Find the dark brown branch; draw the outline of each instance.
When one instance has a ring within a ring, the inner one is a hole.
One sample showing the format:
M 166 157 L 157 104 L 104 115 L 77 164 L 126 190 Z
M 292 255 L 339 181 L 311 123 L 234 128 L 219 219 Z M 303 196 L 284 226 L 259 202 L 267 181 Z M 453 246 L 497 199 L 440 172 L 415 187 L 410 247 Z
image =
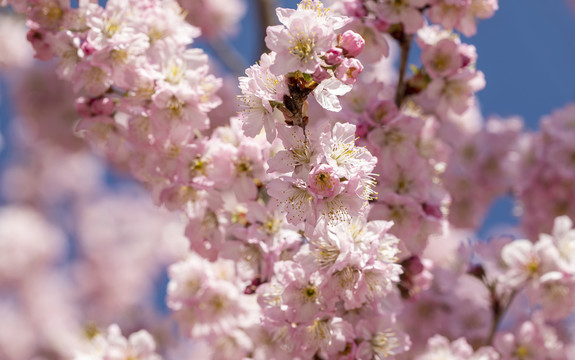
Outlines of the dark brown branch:
M 400 59 L 399 71 L 399 75 L 396 92 L 395 99 L 396 106 L 399 108 L 401 105 L 405 96 L 406 83 L 405 82 L 405 76 L 412 40 L 414 35 L 402 33 L 399 43 L 401 52 Z

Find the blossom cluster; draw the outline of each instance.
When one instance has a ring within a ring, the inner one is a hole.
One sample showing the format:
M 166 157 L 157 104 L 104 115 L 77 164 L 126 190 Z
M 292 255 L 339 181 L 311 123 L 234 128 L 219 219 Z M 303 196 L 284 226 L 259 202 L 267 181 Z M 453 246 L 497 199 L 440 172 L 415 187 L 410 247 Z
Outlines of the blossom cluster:
M 157 313 L 150 299 L 156 288 L 155 284 L 167 263 L 180 259 L 188 244 L 183 234 L 184 226 L 170 214 L 154 207 L 149 200 L 149 194 L 134 187 L 112 190 L 106 185 L 105 165 L 89 151 L 85 142 L 74 136 L 72 130 L 76 116 L 71 85 L 55 78 L 55 70 L 51 65 L 38 68 L 12 72 L 10 77 L 14 90 L 14 106 L 20 114 L 9 139 L 11 148 L 7 155 L 7 163 L 2 164 L 0 194 L 4 202 L 0 208 L 0 246 L 2 275 L 0 279 L 0 313 L 5 322 L 0 331 L 0 358 L 10 360 L 41 358 L 61 358 L 70 359 L 91 349 L 101 356 L 94 346 L 87 345 L 86 337 L 92 337 L 111 323 L 116 323 L 126 331 L 135 331 L 145 327 L 156 335 L 170 333 L 164 319 Z M 46 107 L 45 112 L 29 106 L 30 102 Z
M 324 109 L 336 112 L 342 109 L 337 97 L 349 92 L 363 69 L 361 62 L 356 58 L 363 50 L 364 40 L 360 35 L 349 30 L 341 34 L 341 28 L 350 20 L 346 17 L 337 15 L 318 1 L 309 1 L 300 2 L 297 10 L 281 8 L 277 10 L 277 15 L 283 25 L 269 26 L 265 40 L 271 52 L 262 56 L 260 62 L 246 71 L 247 77 L 240 77 L 241 98 L 243 106 L 240 116 L 244 122 L 243 128 L 248 136 L 255 136 L 264 127 L 268 141 L 273 141 L 277 135 L 276 121 L 305 128 L 308 122 L 306 98 L 311 94 Z
M 475 360 L 495 360 L 500 358 L 497 353 L 492 347 L 483 347 L 475 351 L 467 342 L 464 338 L 460 338 L 450 343 L 448 339 L 440 335 L 437 335 L 429 339 L 427 347 L 424 353 L 414 358 L 417 360 L 432 360 L 437 358 Z
M 265 320 L 264 326 L 273 329 L 273 333 L 283 333 L 288 341 L 302 344 L 301 355 L 308 358 L 317 353 L 329 359 L 345 353 L 350 358 L 358 357 L 367 359 L 377 355 L 401 353 L 408 348 L 407 338 L 395 325 L 395 315 L 383 309 L 381 303 L 382 299 L 393 298 L 401 269 L 396 260 L 398 238 L 386 233 L 392 223 L 381 221 L 362 223 L 357 221 L 350 224 L 342 223 L 329 229 L 327 234 L 319 234 L 310 238 L 308 244 L 304 245 L 291 261 L 278 261 L 274 267 L 276 277 L 270 282 L 261 286 L 258 290 Z M 376 325 L 360 320 L 368 315 L 380 319 L 381 323 Z M 291 348 L 293 344 L 285 343 Z
M 391 28 L 401 27 L 409 34 L 414 34 L 425 25 L 425 15 L 427 15 L 430 21 L 439 25 L 448 30 L 456 29 L 467 36 L 475 35 L 477 20 L 491 18 L 498 8 L 498 0 L 462 0 L 458 1 L 448 0 L 402 0 L 398 1 L 388 0 L 379 1 L 367 0 L 346 0 L 342 2 L 342 6 L 349 15 L 362 22 L 364 26 L 377 29 L 381 31 L 387 31 Z
M 349 219 L 364 212 L 372 194 L 374 159 L 366 150 L 355 146 L 355 129 L 352 125 L 334 124 L 324 119 L 310 119 L 308 115 L 308 97 L 311 93 L 322 108 L 331 111 L 340 111 L 341 106 L 337 97 L 350 91 L 363 67 L 356 57 L 363 50 L 364 42 L 360 35 L 352 31 L 338 32 L 350 19 L 335 14 L 318 1 L 302 1 L 296 10 L 278 8 L 277 15 L 283 25 L 268 27 L 266 43 L 272 52 L 262 56 L 260 63 L 247 70 L 246 77 L 240 78 L 241 100 L 244 104 L 240 117 L 245 133 L 250 136 L 256 136 L 264 127 L 267 140 L 272 144 L 277 137 L 283 147 L 268 162 L 268 172 L 276 175 L 267 187 L 267 193 L 278 202 L 278 207 L 286 213 L 288 222 L 294 226 L 305 222 L 307 232 L 311 233 L 319 221 L 336 222 Z
M 570 314 L 575 307 L 575 301 L 571 294 L 574 289 L 574 263 L 573 240 L 575 233 L 571 219 L 564 215 L 555 219 L 552 234 L 541 234 L 537 242 L 533 242 L 523 239 L 513 241 L 503 247 L 500 254 L 502 267 L 497 274 L 497 280 L 507 288 L 518 289 L 525 287 L 528 297 L 533 304 L 537 303 L 541 304 L 542 312 L 545 319 L 557 320 Z
M 64 1 L 49 0 L 29 2 L 10 2 L 14 9 L 27 13 L 29 27 L 28 38 L 34 47 L 38 59 L 47 60 L 55 56 L 59 59 L 57 72 L 60 77 L 74 84 L 74 91 L 82 95 L 75 103 L 80 119 L 75 130 L 114 161 L 133 168 L 134 175 L 151 187 L 168 187 L 174 180 L 156 169 L 162 165 L 152 161 L 176 155 L 181 148 L 189 145 L 201 131 L 209 127 L 208 112 L 221 102 L 215 94 L 222 82 L 209 74 L 206 56 L 199 50 L 186 48 L 199 34 L 199 30 L 185 22 L 182 10 L 175 1 L 108 1 L 105 8 L 91 2 L 81 1 L 78 8 L 72 8 Z
M 477 20 L 493 16 L 497 0 L 341 0 L 329 8 L 317 0 L 302 0 L 296 9 L 278 8 L 276 14 L 280 24 L 267 27 L 265 43 L 269 50 L 239 78 L 238 116 L 220 118 L 211 111 L 223 102 L 216 93 L 225 82 L 210 73 L 206 54 L 188 46 L 201 34 L 215 40 L 240 17 L 243 2 L 182 2 L 187 13 L 173 0 L 109 0 L 104 7 L 87 0 L 73 8 L 64 0 L 0 1 L 28 17 L 28 39 L 40 60 L 58 59 L 56 73 L 74 89 L 74 96 L 64 83 L 42 84 L 43 71 L 33 75 L 19 90 L 24 144 L 29 156 L 14 162 L 2 178 L 9 201 L 28 204 L 0 208 L 0 295 L 14 289 L 7 302 L 0 298 L 0 312 L 7 323 L 35 329 L 12 346 L 13 335 L 0 331 L 0 356 L 15 359 L 29 356 L 153 360 L 164 358 L 261 359 L 568 359 L 575 346 L 565 320 L 574 310 L 575 268 L 572 199 L 573 183 L 572 104 L 543 119 L 541 134 L 523 134 L 520 119 L 480 119 L 474 94 L 485 86 L 484 74 L 476 68 L 477 50 L 455 34 L 474 35 Z M 104 171 L 77 140 L 66 137 L 66 130 L 79 115 L 75 130 L 113 163 L 117 171 L 130 173 L 148 188 L 155 203 L 181 216 L 178 223 L 170 213 L 146 209 L 141 200 L 106 193 L 97 179 Z M 516 194 L 522 214 L 522 234 L 501 236 L 487 243 L 470 240 L 494 198 L 506 193 Z M 181 338 L 162 327 L 161 316 L 153 313 L 134 320 L 129 314 L 150 308 L 142 299 L 168 261 L 166 304 L 179 326 Z M 27 273 L 56 273 L 55 264 L 65 254 L 67 233 L 73 237 L 68 271 L 75 284 L 38 275 L 26 280 Z M 42 210 L 71 207 L 75 214 L 63 231 L 46 220 Z M 421 48 L 420 63 L 407 72 L 410 46 Z M 25 104 L 59 103 L 49 113 Z M 399 51 L 399 76 L 392 74 L 392 55 Z M 39 293 L 58 294 L 45 298 L 44 308 L 33 303 Z M 74 115 L 62 97 L 76 98 Z M 10 300 L 23 301 L 30 310 L 27 315 Z M 148 327 L 125 338 L 119 327 L 127 331 Z M 62 333 L 60 341 L 45 334 Z M 105 333 L 96 330 L 112 322 Z M 88 163 L 89 172 L 77 165 Z
M 104 359 L 128 359 L 132 358 L 142 360 L 160 360 L 162 359 L 155 351 L 156 344 L 151 335 L 146 330 L 141 330 L 132 334 L 127 339 L 123 336 L 118 325 L 114 324 L 109 326 L 105 334 L 95 334 L 90 343 L 90 348 L 85 350 L 74 357 L 75 360 Z
M 485 81 L 483 73 L 475 69 L 475 65 L 477 58 L 475 47 L 461 42 L 458 37 L 436 26 L 422 28 L 418 33 L 417 40 L 422 50 L 421 57 L 424 69 L 417 72 L 410 81 L 415 85 L 411 88 L 408 80 L 408 91 L 418 92 L 416 101 L 425 109 L 433 112 L 442 119 L 446 118 L 450 112 L 461 115 L 474 104 L 473 94 L 485 87 Z
M 334 78 L 347 85 L 354 83 L 364 67 L 355 57 L 361 53 L 364 45 L 364 40 L 360 35 L 352 31 L 341 32 L 341 28 L 351 19 L 333 13 L 329 8 L 325 8 L 321 2 L 316 0 L 305 0 L 298 4 L 298 10 L 278 8 L 277 13 L 278 18 L 282 25 L 271 26 L 267 29 L 266 44 L 271 51 L 277 54 L 278 61 L 270 66 L 270 71 L 276 75 L 283 75 L 298 72 L 305 74 L 312 75 L 313 80 L 321 86 L 322 81 Z M 321 91 L 315 90 L 316 99 Z M 339 84 L 334 88 L 342 88 Z M 324 101 L 318 100 L 322 106 Z M 325 89 L 327 84 L 323 84 Z
M 574 173 L 573 168 L 575 151 L 572 140 L 573 132 L 573 113 L 575 109 L 574 104 L 569 104 L 540 119 L 541 132 L 537 133 L 525 134 L 518 140 L 517 151 L 520 157 L 517 174 L 514 178 L 515 182 L 514 191 L 519 201 L 522 214 L 522 226 L 531 237 L 543 232 L 550 232 L 555 217 L 565 215 L 571 218 L 575 217 L 574 197 L 575 193 L 572 185 Z M 541 201 L 543 196 L 546 201 Z
M 251 350 L 251 342 L 245 332 L 254 327 L 258 322 L 258 308 L 255 297 L 245 294 L 238 284 L 240 280 L 234 266 L 234 262 L 230 260 L 221 260 L 212 263 L 192 253 L 184 260 L 172 265 L 169 270 L 170 279 L 167 302 L 181 326 L 186 335 L 198 339 L 204 339 L 212 344 L 229 337 L 229 342 L 233 343 L 235 338 L 241 345 L 247 341 L 249 347 L 242 350 Z M 230 353 L 228 357 L 234 354 Z
M 515 187 L 515 178 L 517 174 L 517 150 L 523 124 L 520 118 L 499 119 L 490 117 L 482 127 L 480 121 L 468 115 L 458 119 L 454 119 L 444 124 L 440 135 L 453 149 L 447 166 L 442 175 L 443 182 L 451 197 L 449 220 L 451 224 L 459 228 L 471 229 L 480 226 L 489 207 L 496 197 L 511 193 Z
M 369 220 L 394 220 L 394 226 L 389 230 L 402 240 L 399 245 L 402 251 L 402 258 L 407 258 L 412 254 L 420 254 L 426 245 L 428 236 L 441 230 L 445 224 L 445 212 L 449 202 L 449 197 L 442 184 L 433 180 L 438 178 L 440 164 L 447 159 L 446 144 L 437 136 L 440 125 L 436 119 L 424 116 L 418 111 L 399 111 L 393 100 L 393 92 L 381 91 L 381 84 L 376 81 L 357 85 L 353 94 L 342 102 L 347 108 L 335 117 L 340 121 L 346 121 L 356 125 L 357 144 L 363 146 L 378 161 L 373 171 L 378 176 L 374 176 L 368 216 Z
M 336 123 L 331 130 L 303 130 L 297 127 L 280 131 L 280 136 L 283 140 L 284 150 L 280 150 L 269 162 L 270 170 L 282 174 L 268 184 L 268 192 L 271 197 L 278 201 L 280 209 L 284 211 L 289 222 L 296 225 L 304 221 L 308 227 L 314 228 L 319 221 L 324 220 L 328 223 L 335 223 L 357 217 L 365 212 L 368 201 L 374 192 L 371 188 L 374 183 L 372 172 L 375 166 L 375 158 L 365 149 L 355 146 L 355 127 L 350 124 Z
M 494 333 L 493 345 L 502 359 L 533 358 L 568 359 L 570 354 L 570 345 L 571 339 L 563 334 L 566 323 L 560 321 L 571 314 L 575 306 L 572 295 L 573 261 L 572 257 L 573 237 L 575 233 L 571 219 L 565 216 L 555 218 L 552 234 L 540 234 L 537 241 L 507 237 L 499 237 L 490 248 L 486 245 L 482 245 L 477 250 L 483 265 L 470 272 L 475 276 L 479 276 L 488 287 L 491 294 L 491 306 L 499 304 L 510 310 L 518 320 L 513 329 Z

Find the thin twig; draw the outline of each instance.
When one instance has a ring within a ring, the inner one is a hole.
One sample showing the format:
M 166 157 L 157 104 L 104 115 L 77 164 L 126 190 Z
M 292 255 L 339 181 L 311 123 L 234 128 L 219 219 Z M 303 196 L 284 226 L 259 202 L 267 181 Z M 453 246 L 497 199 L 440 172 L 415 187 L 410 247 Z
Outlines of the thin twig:
M 395 99 L 396 106 L 399 108 L 404 98 L 406 85 L 404 80 L 412 41 L 414 35 L 403 33 L 401 37 L 400 44 L 401 55 L 400 59 L 399 76 L 396 92 Z
M 268 51 L 267 47 L 265 43 L 266 29 L 270 26 L 274 25 L 278 22 L 275 19 L 274 12 L 273 12 L 276 7 L 276 1 L 272 0 L 257 0 L 258 11 L 261 21 L 261 35 L 259 36 L 261 40 L 260 45 L 260 54 Z
M 487 339 L 486 345 L 491 346 L 493 342 L 495 334 L 499 325 L 505 314 L 509 308 L 515 297 L 518 291 L 514 289 L 509 296 L 507 302 L 504 307 L 497 310 L 493 311 L 493 322 L 491 328 L 490 333 Z M 495 289 L 492 290 L 494 296 Z M 499 302 L 499 299 L 493 300 Z

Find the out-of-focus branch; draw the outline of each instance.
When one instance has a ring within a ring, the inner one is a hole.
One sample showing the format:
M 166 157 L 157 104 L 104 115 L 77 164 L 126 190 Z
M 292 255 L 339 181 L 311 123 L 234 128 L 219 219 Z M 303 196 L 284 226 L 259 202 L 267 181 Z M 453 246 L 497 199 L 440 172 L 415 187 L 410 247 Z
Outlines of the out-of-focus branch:
M 518 291 L 516 289 L 510 294 L 505 303 L 500 299 L 497 296 L 494 288 L 491 289 L 492 297 L 492 315 L 493 317 L 491 329 L 486 342 L 486 346 L 492 346 L 495 335 L 498 327 L 503 317 L 507 311 L 514 299 Z
M 229 70 L 233 72 L 237 76 L 242 76 L 246 68 L 248 67 L 243 56 L 230 44 L 228 43 L 226 39 L 219 37 L 215 37 L 213 38 L 209 38 L 208 41 L 209 46 L 214 50 L 218 57 Z
M 260 54 L 268 51 L 267 47 L 265 43 L 265 36 L 267 27 L 270 26 L 275 25 L 277 22 L 274 15 L 274 10 L 277 6 L 276 0 L 256 0 L 259 15 L 260 19 L 261 28 L 260 45 Z
M 405 74 L 407 67 L 410 49 L 413 37 L 413 35 L 403 33 L 399 42 L 401 53 L 400 57 L 399 74 L 395 98 L 396 107 L 400 108 L 402 102 L 405 94 L 405 90 L 406 86 L 405 81 Z

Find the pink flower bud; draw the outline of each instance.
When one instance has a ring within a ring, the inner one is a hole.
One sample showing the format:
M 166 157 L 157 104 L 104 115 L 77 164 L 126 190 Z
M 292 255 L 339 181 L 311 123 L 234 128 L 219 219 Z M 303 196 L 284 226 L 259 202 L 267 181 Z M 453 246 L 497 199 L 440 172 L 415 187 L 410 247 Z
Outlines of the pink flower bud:
M 35 58 L 42 61 L 48 61 L 54 56 L 51 50 L 50 44 L 44 40 L 45 35 L 41 32 L 34 29 L 30 29 L 27 34 L 27 39 L 35 50 Z
M 325 55 L 325 61 L 327 65 L 336 65 L 340 64 L 343 60 L 343 50 L 340 48 L 333 48 L 329 50 L 328 50 Z
M 466 54 L 461 54 L 461 62 L 462 66 L 460 67 L 465 67 L 471 63 L 471 58 L 465 55 Z
M 113 114 L 115 110 L 115 106 L 114 102 L 110 98 L 105 97 L 94 100 L 91 106 L 92 113 L 96 115 L 109 115 Z
M 356 126 L 356 131 L 355 133 L 356 137 L 363 138 L 367 137 L 368 132 L 369 134 L 370 127 L 368 122 L 364 120 L 365 121 L 360 121 Z
M 477 59 L 477 54 L 476 49 L 474 46 L 466 44 L 459 44 L 459 48 L 458 48 L 461 58 L 461 67 L 465 67 L 469 65 L 471 63 L 476 61 Z
M 365 41 L 362 36 L 355 32 L 350 30 L 346 30 L 341 36 L 340 41 L 340 45 L 343 49 L 346 56 L 351 57 L 355 57 L 359 55 L 362 51 L 365 45 Z
M 94 53 L 96 50 L 93 45 L 89 42 L 88 41 L 84 41 L 81 45 L 80 48 L 82 51 L 84 56 L 88 56 Z
M 416 275 L 422 272 L 425 268 L 421 260 L 418 256 L 412 256 L 402 262 L 404 269 L 410 276 L 415 275 Z
M 327 71 L 326 69 L 320 66 L 315 70 L 315 71 L 313 74 L 313 78 L 315 82 L 319 83 L 323 81 L 324 80 L 329 79 L 331 76 Z
M 77 113 L 82 117 L 90 117 L 92 116 L 92 112 L 89 104 L 89 100 L 85 97 L 80 97 L 76 100 L 75 104 L 75 108 Z
M 425 202 L 422 206 L 424 213 L 428 216 L 434 217 L 440 220 L 443 216 L 441 209 L 439 205 L 430 204 Z

